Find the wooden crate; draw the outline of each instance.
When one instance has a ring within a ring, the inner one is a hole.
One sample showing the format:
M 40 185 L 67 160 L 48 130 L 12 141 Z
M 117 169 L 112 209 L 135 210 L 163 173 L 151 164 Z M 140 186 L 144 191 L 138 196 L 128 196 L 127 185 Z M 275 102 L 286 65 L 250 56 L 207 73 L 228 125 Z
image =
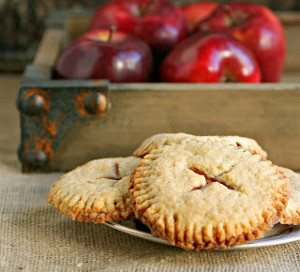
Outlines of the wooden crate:
M 155 133 L 170 132 L 183 132 L 201 135 L 239 135 L 256 139 L 268 153 L 271 160 L 278 165 L 300 170 L 300 50 L 300 42 L 298 34 L 300 30 L 300 14 L 279 14 L 285 26 L 288 48 L 285 77 L 286 82 L 275 84 L 176 84 L 163 83 L 117 84 L 99 80 L 52 80 L 53 67 L 62 49 L 86 30 L 89 20 L 90 12 L 76 14 L 56 13 L 56 19 L 49 22 L 33 64 L 26 67 L 17 100 L 21 123 L 21 143 L 18 151 L 23 171 L 28 172 L 34 171 L 39 172 L 71 169 L 89 160 L 101 157 L 128 156 L 147 137 Z

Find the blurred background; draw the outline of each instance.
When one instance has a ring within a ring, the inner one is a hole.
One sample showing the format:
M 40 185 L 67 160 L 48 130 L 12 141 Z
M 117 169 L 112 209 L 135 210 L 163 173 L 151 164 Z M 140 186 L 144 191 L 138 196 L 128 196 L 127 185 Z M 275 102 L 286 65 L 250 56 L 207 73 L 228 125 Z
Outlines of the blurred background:
M 25 64 L 31 62 L 37 48 L 39 40 L 40 40 L 46 23 L 49 12 L 58 9 L 71 9 L 75 10 L 86 9 L 94 9 L 107 1 L 103 0 L 23 0 L 0 0 L 0 72 L 19 72 L 23 70 L 25 66 Z M 247 0 L 247 2 L 256 2 L 267 6 L 276 11 L 293 10 L 300 10 L 300 0 L 260 0 L 262 1 Z M 174 0 L 172 1 L 178 4 L 190 2 L 194 2 L 196 1 L 178 0 Z M 227 2 L 229 1 L 215 0 L 215 2 Z

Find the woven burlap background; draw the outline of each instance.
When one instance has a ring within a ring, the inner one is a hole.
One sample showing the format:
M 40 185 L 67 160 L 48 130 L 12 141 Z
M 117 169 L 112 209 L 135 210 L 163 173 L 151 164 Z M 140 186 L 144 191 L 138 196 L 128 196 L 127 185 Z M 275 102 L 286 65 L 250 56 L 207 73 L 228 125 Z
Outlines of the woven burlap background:
M 74 222 L 59 213 L 47 203 L 45 199 L 51 184 L 60 177 L 60 173 L 50 174 L 22 174 L 17 160 L 16 151 L 19 141 L 19 125 L 18 114 L 15 108 L 15 98 L 20 78 L 19 76 L 1 75 L 0 80 L 0 219 L 0 271 L 131 271 L 285 271 L 300 271 L 300 242 L 260 249 L 211 252 L 186 252 L 177 248 L 153 243 L 124 234 L 103 225 Z

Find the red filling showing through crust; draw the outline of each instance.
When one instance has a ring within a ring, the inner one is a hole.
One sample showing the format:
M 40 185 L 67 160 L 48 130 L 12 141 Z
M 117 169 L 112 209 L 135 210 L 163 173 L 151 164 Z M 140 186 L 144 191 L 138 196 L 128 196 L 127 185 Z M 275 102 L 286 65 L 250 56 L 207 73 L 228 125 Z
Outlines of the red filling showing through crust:
M 221 184 L 227 188 L 227 189 L 231 190 L 235 190 L 236 189 L 232 186 L 227 184 L 226 183 L 215 178 L 210 177 L 204 172 L 194 167 L 191 167 L 190 170 L 199 175 L 201 175 L 205 177 L 206 181 L 206 185 L 202 186 L 198 186 L 193 188 L 192 191 L 196 190 L 200 190 L 212 183 L 215 182 L 217 182 Z

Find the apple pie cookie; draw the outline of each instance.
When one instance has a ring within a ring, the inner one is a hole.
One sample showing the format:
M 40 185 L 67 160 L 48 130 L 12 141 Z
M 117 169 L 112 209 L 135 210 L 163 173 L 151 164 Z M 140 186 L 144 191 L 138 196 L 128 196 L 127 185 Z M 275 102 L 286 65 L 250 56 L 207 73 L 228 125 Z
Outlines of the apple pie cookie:
M 94 160 L 82 165 L 62 176 L 60 180 L 54 183 L 51 188 L 47 198 L 48 202 L 58 209 L 61 213 L 75 220 L 101 223 L 108 221 L 125 219 L 133 215 L 130 205 L 129 191 L 130 177 L 133 170 L 141 159 L 134 157 L 128 157 L 126 158 L 111 158 Z
M 206 141 L 190 141 L 175 145 L 165 146 L 154 149 L 142 159 L 132 174 L 130 189 L 131 204 L 136 217 L 149 227 L 153 234 L 166 240 L 171 244 L 187 249 L 199 250 L 206 249 L 225 248 L 243 244 L 260 237 L 274 225 L 280 218 L 287 204 L 289 196 L 289 181 L 282 173 L 279 168 L 261 156 L 243 147 L 231 145 L 225 145 L 221 142 L 210 139 Z
M 280 168 L 286 176 L 290 181 L 290 186 L 291 196 L 288 202 L 288 204 L 285 210 L 282 215 L 282 217 L 280 221 L 281 224 L 293 224 L 295 225 L 300 224 L 300 174 L 296 173 L 289 169 L 284 168 Z
M 267 158 L 267 154 L 254 139 L 244 137 L 236 136 L 197 136 L 189 134 L 183 133 L 166 133 L 162 134 L 157 134 L 152 136 L 148 138 L 134 151 L 134 155 L 138 157 L 142 157 L 151 152 L 153 149 L 161 147 L 165 145 L 178 144 L 188 141 L 192 139 L 196 139 L 201 141 L 205 141 L 209 139 L 213 141 L 221 141 L 225 144 L 230 144 L 234 145 L 238 147 L 242 146 L 243 147 L 253 151 L 261 155 L 265 159 Z

